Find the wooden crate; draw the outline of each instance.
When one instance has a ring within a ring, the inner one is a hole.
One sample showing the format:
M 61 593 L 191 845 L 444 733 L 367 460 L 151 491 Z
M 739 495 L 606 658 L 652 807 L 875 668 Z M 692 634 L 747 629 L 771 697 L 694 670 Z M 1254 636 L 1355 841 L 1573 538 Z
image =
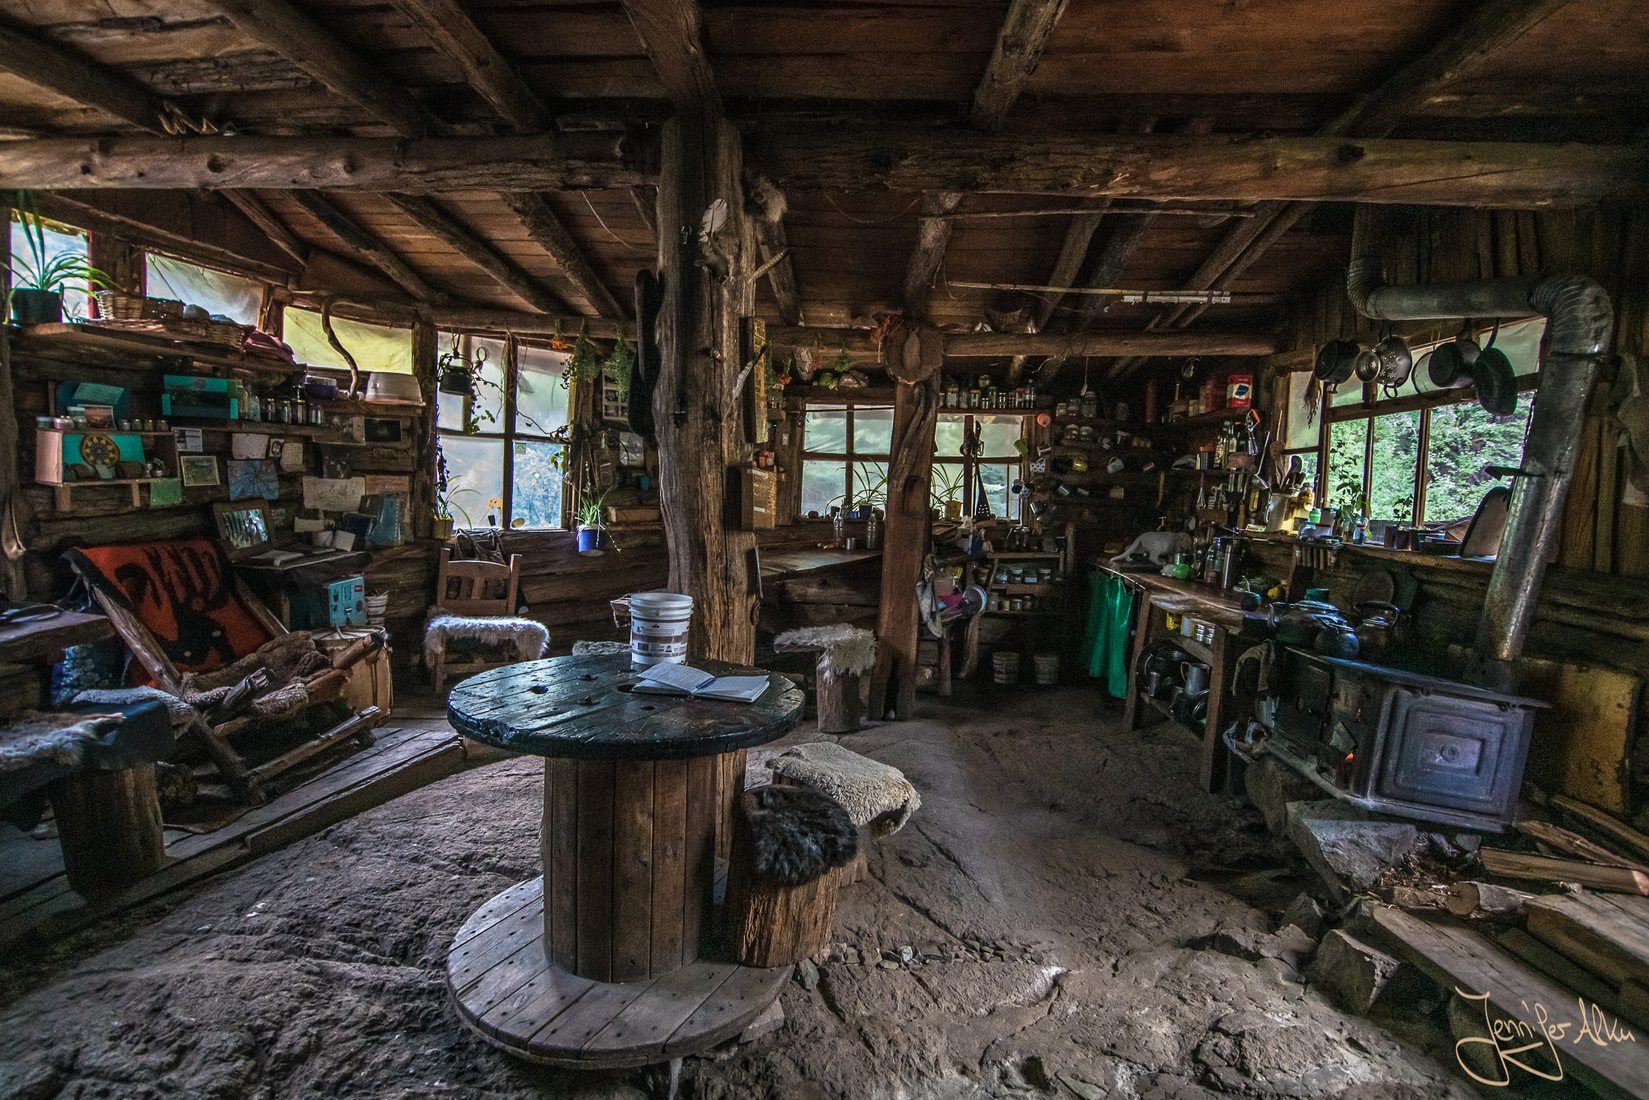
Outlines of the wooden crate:
M 740 508 L 741 528 L 745 530 L 772 528 L 777 525 L 777 500 L 778 480 L 774 471 L 750 467 L 740 469 Z

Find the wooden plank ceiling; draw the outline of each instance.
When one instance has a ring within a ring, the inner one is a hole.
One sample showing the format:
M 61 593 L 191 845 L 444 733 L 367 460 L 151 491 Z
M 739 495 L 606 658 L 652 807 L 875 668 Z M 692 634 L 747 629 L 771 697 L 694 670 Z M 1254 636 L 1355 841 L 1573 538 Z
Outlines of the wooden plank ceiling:
M 775 2 L 702 0 L 702 43 L 716 90 L 737 122 L 777 119 L 850 127 L 859 121 L 963 122 L 1020 134 L 1046 128 L 1100 134 L 1321 133 L 1473 140 L 1626 142 L 1649 123 L 1649 7 L 1640 0 L 1339 0 L 1015 0 L 846 0 Z M 594 0 L 0 0 L 0 36 L 67 49 L 89 67 L 172 105 L 170 129 L 339 137 L 508 133 L 546 116 L 565 131 L 654 124 L 669 113 L 667 87 L 623 3 Z M 1149 217 L 1152 203 L 973 194 L 961 197 L 928 305 L 935 322 L 960 329 L 1132 330 L 1176 325 L 1230 332 L 1274 331 L 1289 297 L 1306 293 L 1344 258 L 1351 219 L 1345 206 L 1174 204 Z M 414 202 L 361 192 L 321 195 L 278 190 L 231 196 L 238 216 L 290 231 L 296 245 L 391 280 L 403 299 L 612 319 L 628 311 L 633 276 L 655 253 L 648 194 L 606 190 L 545 194 L 535 230 L 515 197 L 501 195 L 477 177 L 474 190 Z M 801 314 L 811 326 L 848 326 L 901 306 L 923 195 L 849 191 L 791 193 L 772 253 L 787 249 Z M 10 138 L 137 132 L 132 116 L 52 73 L 31 72 L 26 48 L 0 64 L 1 133 Z M 1433 76 L 1392 125 L 1333 128 L 1343 112 L 1488 9 L 1522 12 L 1529 26 Z M 1163 309 L 1017 294 L 956 283 L 1045 284 L 1053 278 L 1148 290 L 1220 285 L 1249 300 L 1171 321 Z M 331 75 L 316 49 L 292 47 L 299 34 L 317 33 L 341 51 Z M 760 308 L 771 319 L 795 322 L 764 280 Z M 342 86 L 336 70 L 382 82 L 369 96 Z

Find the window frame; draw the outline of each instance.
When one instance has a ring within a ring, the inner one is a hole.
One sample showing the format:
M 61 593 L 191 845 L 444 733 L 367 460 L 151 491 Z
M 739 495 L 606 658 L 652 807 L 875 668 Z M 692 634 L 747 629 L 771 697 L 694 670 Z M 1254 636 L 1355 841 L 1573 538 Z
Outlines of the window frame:
M 439 394 L 432 413 L 437 440 L 446 437 L 498 441 L 502 447 L 499 524 L 496 529 L 505 532 L 564 533 L 573 530 L 569 520 L 572 510 L 571 478 L 562 476 L 561 514 L 553 527 L 513 527 L 515 445 L 518 441 L 567 447 L 566 443 L 555 443 L 552 437 L 562 425 L 549 426 L 540 431 L 529 428 L 523 430 L 517 422 L 517 386 L 520 374 L 519 351 L 524 345 L 566 356 L 545 342 L 525 341 L 507 333 L 502 339 L 503 390 L 497 422 L 501 429 L 468 431 L 465 427 L 447 428 L 440 425 Z M 474 340 L 497 341 L 498 337 L 492 333 L 440 331 L 436 335 L 441 346 L 446 346 L 451 337 L 458 336 L 465 354 L 469 354 Z M 566 425 L 571 423 L 574 409 L 576 382 L 569 382 Z M 466 426 L 472 423 L 472 396 L 462 398 L 462 418 Z M 466 530 L 485 530 L 485 527 L 473 527 Z
M 1332 396 L 1339 390 L 1324 387 L 1317 414 L 1318 446 L 1285 450 L 1283 455 L 1316 453 L 1317 469 L 1312 488 L 1319 506 L 1327 502 L 1331 434 L 1335 424 L 1360 420 L 1366 422 L 1361 479 L 1366 494 L 1372 482 L 1376 432 L 1375 421 L 1385 416 L 1414 412 L 1420 413 L 1411 514 L 1405 525 L 1418 527 L 1425 524 L 1429 477 L 1432 410 L 1476 401 L 1475 387 L 1411 393 L 1393 398 L 1381 398 L 1378 383 L 1353 383 L 1363 392 L 1360 400 L 1335 407 Z M 1532 373 L 1516 375 L 1516 391 L 1520 395 L 1538 390 L 1546 334 L 1543 330 L 1540 346 L 1542 352 Z M 1450 337 L 1411 347 L 1416 373 L 1423 368 L 1423 359 L 1434 349 L 1454 338 Z M 1493 328 L 1489 326 L 1473 332 L 1480 346 Z M 1517 318 L 1499 327 L 1539 320 L 1543 317 Z

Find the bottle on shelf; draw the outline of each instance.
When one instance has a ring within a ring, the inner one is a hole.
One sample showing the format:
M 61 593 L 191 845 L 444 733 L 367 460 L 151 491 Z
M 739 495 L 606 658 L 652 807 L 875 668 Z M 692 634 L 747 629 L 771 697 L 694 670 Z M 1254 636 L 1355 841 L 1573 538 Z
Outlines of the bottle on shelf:
M 841 506 L 835 506 L 831 508 L 832 530 L 832 549 L 845 549 L 846 538 L 845 531 L 845 518 Z

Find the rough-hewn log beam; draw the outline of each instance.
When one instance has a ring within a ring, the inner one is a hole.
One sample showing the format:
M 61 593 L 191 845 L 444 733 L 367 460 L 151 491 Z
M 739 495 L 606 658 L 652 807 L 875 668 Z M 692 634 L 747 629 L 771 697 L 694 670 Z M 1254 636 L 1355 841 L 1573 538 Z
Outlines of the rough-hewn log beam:
M 280 264 L 201 241 L 178 231 L 175 227 L 170 229 L 105 209 L 68 192 L 35 193 L 34 199 L 41 213 L 88 230 L 118 237 L 131 243 L 166 251 L 185 258 L 258 276 L 280 284 L 302 270 L 294 263 Z
M 165 102 L 146 87 L 122 73 L 104 66 L 76 50 L 53 43 L 8 20 L 0 20 L 0 67 L 30 82 L 97 109 L 151 133 L 163 133 L 162 120 L 166 115 Z
M 360 225 L 325 196 L 313 191 L 299 190 L 293 192 L 293 199 L 349 247 L 420 302 L 434 302 L 443 296 L 405 263 L 385 242 Z
M 267 235 L 273 244 L 305 266 L 310 259 L 310 247 L 254 192 L 229 189 L 220 192 L 223 198 L 233 205 L 249 220 Z
M 654 153 L 618 132 L 582 132 L 544 135 L 415 140 L 289 137 L 152 137 L 54 138 L 0 143 L 0 186 L 40 190 L 109 188 L 170 189 L 356 190 L 431 193 L 475 190 L 479 181 L 499 190 L 524 191 L 622 188 L 657 182 Z
M 509 206 L 533 241 L 549 255 L 562 273 L 589 304 L 588 315 L 621 318 L 628 314 L 597 274 L 577 242 L 550 206 L 539 194 L 506 192 L 499 195 L 500 199 Z
M 459 0 L 394 0 L 395 6 L 421 29 L 439 49 L 459 67 L 468 82 L 506 122 L 519 132 L 535 132 L 549 129 L 553 120 L 545 105 L 524 81 L 517 70 L 475 23 Z
M 425 311 L 433 323 L 444 330 L 496 334 L 512 333 L 529 337 L 550 337 L 575 333 L 582 329 L 590 338 L 600 340 L 614 339 L 618 334 L 618 321 L 605 318 L 590 318 L 570 315 L 554 316 L 485 308 L 448 306 Z
M 623 5 L 670 98 L 679 107 L 710 111 L 719 118 L 722 113 L 722 105 L 705 48 L 701 13 L 697 0 L 623 0 Z
M 447 209 L 427 197 L 388 194 L 383 197 L 426 231 L 492 277 L 499 284 L 532 308 L 543 313 L 558 314 L 568 310 L 562 300 L 489 242 L 478 235 Z
M 1112 356 L 1134 355 L 1167 357 L 1188 355 L 1219 356 L 1269 355 L 1279 349 L 1279 340 L 1271 334 L 1182 332 L 1099 332 L 1059 333 L 945 333 L 944 358 L 1001 358 L 1015 355 Z M 859 329 L 775 326 L 768 329 L 770 342 L 787 346 L 810 345 L 817 342 L 828 348 L 845 348 L 850 352 L 869 355 L 874 353 L 869 331 Z
M 762 255 L 763 264 L 767 266 L 767 277 L 781 321 L 787 325 L 800 325 L 803 319 L 800 295 L 794 265 L 782 219 L 771 221 L 757 212 L 751 218 Z
M 971 124 L 982 129 L 993 130 L 1000 128 L 1038 62 L 1048 39 L 1064 11 L 1067 0 L 1013 0 L 997 38 L 989 64 L 975 92 L 970 117 Z
M 906 316 L 914 320 L 926 320 L 928 316 L 928 302 L 934 279 L 943 262 L 952 230 L 952 220 L 947 216 L 956 210 L 963 197 L 960 192 L 942 191 L 924 196 L 922 215 L 918 222 L 918 239 L 909 261 L 903 287 L 903 301 Z
M 207 6 L 223 14 L 244 34 L 285 57 L 334 92 L 354 102 L 407 138 L 440 131 L 440 125 L 411 94 L 388 79 L 363 57 L 286 0 L 207 0 Z
M 1215 135 L 1084 136 L 1037 134 L 983 134 L 973 130 L 896 127 L 839 129 L 816 127 L 762 129 L 761 136 L 773 179 L 787 190 L 1010 192 L 1178 200 L 1218 199 L 1379 202 L 1529 208 L 1578 205 L 1608 199 L 1637 201 L 1649 196 L 1649 151 L 1625 146 Z

